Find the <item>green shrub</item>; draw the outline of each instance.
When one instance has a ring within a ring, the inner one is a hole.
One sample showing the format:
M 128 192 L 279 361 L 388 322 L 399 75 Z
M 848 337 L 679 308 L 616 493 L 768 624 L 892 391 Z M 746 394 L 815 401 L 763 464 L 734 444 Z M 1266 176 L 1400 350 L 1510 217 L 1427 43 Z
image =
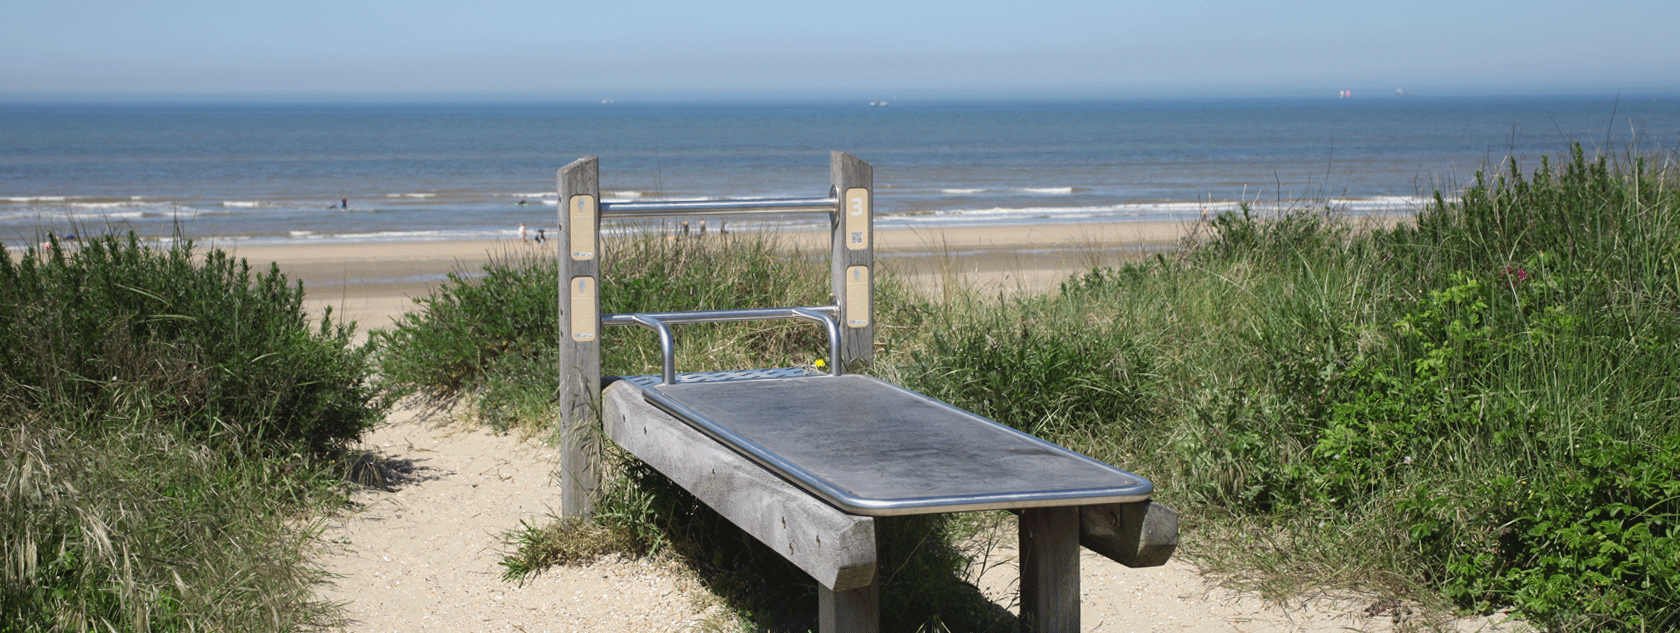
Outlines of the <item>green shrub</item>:
M 314 601 L 313 589 L 323 576 L 308 563 L 310 537 L 305 517 L 339 496 L 325 458 L 329 450 L 355 439 L 383 409 L 369 382 L 368 347 L 351 347 L 352 329 L 323 321 L 312 331 L 302 308 L 302 291 L 273 268 L 252 278 L 249 267 L 218 250 L 195 256 L 187 241 L 168 248 L 145 247 L 132 235 L 90 239 L 78 250 L 33 251 L 0 261 L 0 433 L 0 631 L 97 631 L 288 630 L 332 624 L 333 608 Z
M 1526 477 L 1501 476 L 1449 494 L 1419 490 L 1402 505 L 1411 516 L 1410 531 L 1435 563 L 1446 594 L 1465 606 L 1480 610 L 1510 605 L 1535 622 L 1558 630 L 1668 630 L 1680 623 L 1680 471 L 1680 435 L 1671 435 L 1650 446 L 1596 436 L 1583 438 L 1575 459 L 1554 465 L 1553 472 L 1532 473 Z M 1482 503 L 1467 507 L 1460 495 L 1482 499 Z
M 357 438 L 379 412 L 366 359 L 372 347 L 351 347 L 352 327 L 332 325 L 326 316 L 313 333 L 308 326 L 301 285 L 290 285 L 276 266 L 253 277 L 249 265 L 215 249 L 196 257 L 189 241 L 165 249 L 144 246 L 131 234 L 125 239 L 106 236 L 87 240 L 79 250 L 30 251 L 17 262 L 0 257 L 0 346 L 8 351 L 0 359 L 0 408 L 43 411 L 65 420 L 84 420 L 94 425 L 138 411 L 179 425 L 188 436 L 252 450 L 320 450 Z
M 1527 616 L 1555 627 L 1579 630 L 1585 628 L 1664 630 L 1680 626 L 1680 509 L 1680 435 L 1671 435 L 1652 447 L 1601 437 L 1586 438 L 1576 465 L 1543 487 L 1524 491 L 1507 477 L 1494 482 L 1494 498 L 1513 500 L 1494 518 L 1510 528 L 1502 537 L 1492 568 L 1459 568 L 1448 591 L 1479 583 L 1486 572 L 1489 592 L 1503 597 Z
M 419 308 L 402 316 L 392 329 L 375 333 L 385 351 L 380 357 L 380 370 L 387 380 L 409 392 L 416 391 L 433 400 L 447 400 L 482 387 L 488 371 L 505 356 L 532 357 L 557 346 L 558 262 L 552 257 L 505 253 L 495 256 L 478 272 L 454 271 L 431 295 L 414 299 Z
M 1291 575 L 1257 584 L 1300 587 L 1303 575 L 1429 603 L 1431 588 L 1471 610 L 1514 606 L 1540 623 L 1567 629 L 1658 630 L 1674 627 L 1671 525 L 1680 519 L 1673 506 L 1671 436 L 1680 432 L 1680 204 L 1675 171 L 1650 171 L 1643 160 L 1588 160 L 1578 147 L 1566 164 L 1478 179 L 1454 201 L 1444 196 L 1393 229 L 1351 231 L 1343 219 L 1301 210 L 1261 219 L 1247 209 L 1213 219 L 1208 239 L 1148 265 L 1096 270 L 1068 280 L 1057 296 L 990 302 L 948 302 L 899 361 L 903 379 L 934 395 L 1106 457 L 1155 481 L 1162 496 L 1235 540 L 1203 551 L 1203 563 L 1245 574 Z M 1139 360 L 1133 371 L 1117 372 L 1112 359 Z M 1117 375 L 1143 376 L 1119 390 Z
M 1081 438 L 1136 428 L 1152 415 L 1156 406 L 1151 383 L 1156 371 L 1150 354 L 1122 328 L 1114 323 L 1090 323 L 1079 310 L 1067 311 L 1067 301 L 1053 297 L 1025 298 L 993 309 L 989 318 L 962 319 L 961 323 L 941 324 L 928 330 L 924 346 L 912 351 L 910 367 L 900 370 L 908 387 L 1015 428 L 1056 440 L 1090 444 Z M 1099 283 L 1100 270 L 1085 278 L 1086 287 Z
M 527 252 L 495 254 L 479 273 L 455 272 L 430 296 L 415 299 L 420 308 L 404 316 L 393 329 L 375 334 L 383 350 L 378 364 L 397 396 L 415 392 L 435 403 L 467 398 L 481 418 L 496 427 L 546 428 L 552 424 L 558 378 L 558 265 L 554 256 Z M 603 250 L 602 313 L 819 305 L 828 304 L 827 272 L 822 263 L 782 250 L 772 235 L 732 234 L 703 239 L 668 240 L 655 233 L 610 239 Z M 785 321 L 678 326 L 678 370 L 691 371 L 803 365 L 825 354 L 827 334 L 808 324 Z M 658 374 L 661 353 L 653 336 L 640 328 L 611 328 L 602 336 L 603 375 Z
M 1348 251 L 1347 264 L 1363 272 L 1379 301 L 1369 321 L 1350 318 L 1358 355 L 1328 369 L 1323 417 L 1303 416 L 1294 427 L 1310 438 L 1311 451 L 1290 470 L 1289 486 L 1301 492 L 1294 504 L 1272 509 L 1311 516 L 1326 507 L 1371 521 L 1387 521 L 1410 542 L 1411 556 L 1401 559 L 1418 581 L 1433 583 L 1466 608 L 1515 607 L 1539 623 L 1564 629 L 1659 630 L 1674 626 L 1676 595 L 1671 562 L 1679 558 L 1668 527 L 1680 520 L 1671 487 L 1676 427 L 1677 313 L 1680 202 L 1672 194 L 1673 174 L 1648 174 L 1639 160 L 1620 174 L 1603 160 L 1587 161 L 1577 147 L 1573 160 L 1556 170 L 1546 162 L 1529 178 L 1514 169 L 1493 181 L 1480 179 L 1453 204 L 1439 197 L 1414 226 L 1374 234 Z

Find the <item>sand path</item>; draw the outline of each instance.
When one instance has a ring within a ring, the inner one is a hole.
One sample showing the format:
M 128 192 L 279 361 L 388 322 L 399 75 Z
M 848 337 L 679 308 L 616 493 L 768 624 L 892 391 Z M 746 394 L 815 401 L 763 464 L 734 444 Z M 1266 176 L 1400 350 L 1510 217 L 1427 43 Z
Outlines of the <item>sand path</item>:
M 501 580 L 500 558 L 511 549 L 502 536 L 525 521 L 543 522 L 558 509 L 558 488 L 551 483 L 555 449 L 465 424 L 437 425 L 401 411 L 365 438 L 363 448 L 382 454 L 394 472 L 387 490 L 367 489 L 354 493 L 354 509 L 328 519 L 319 563 L 341 578 L 321 591 L 322 598 L 346 602 L 347 632 L 504 631 L 525 633 L 712 630 L 730 622 L 716 599 L 680 568 L 644 559 L 607 559 L 590 565 L 555 568 L 528 580 L 523 586 Z M 1397 628 L 1391 616 L 1366 617 L 1369 601 L 1320 600 L 1283 607 L 1211 586 L 1188 561 L 1176 560 L 1161 568 L 1129 569 L 1087 552 L 1082 561 L 1082 631 L 1262 632 L 1267 631 L 1385 631 Z M 1013 552 L 1004 547 L 989 556 L 995 565 L 976 582 L 996 604 L 1015 609 Z M 1465 620 L 1450 628 L 1463 631 L 1518 630 L 1491 625 L 1489 620 Z

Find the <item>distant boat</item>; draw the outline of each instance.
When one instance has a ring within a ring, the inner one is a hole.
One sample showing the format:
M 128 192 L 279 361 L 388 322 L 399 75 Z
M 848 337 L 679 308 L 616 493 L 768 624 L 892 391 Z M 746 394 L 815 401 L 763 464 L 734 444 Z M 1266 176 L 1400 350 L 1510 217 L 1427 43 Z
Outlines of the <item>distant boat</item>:
M 883 107 L 888 105 L 888 102 L 881 100 L 871 101 L 869 105 L 879 107 Z

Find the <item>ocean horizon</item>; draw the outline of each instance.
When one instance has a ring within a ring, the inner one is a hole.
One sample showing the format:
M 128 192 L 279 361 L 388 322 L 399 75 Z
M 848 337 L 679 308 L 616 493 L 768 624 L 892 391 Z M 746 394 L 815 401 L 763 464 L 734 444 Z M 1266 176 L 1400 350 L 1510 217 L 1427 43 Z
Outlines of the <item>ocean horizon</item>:
M 497 239 L 556 225 L 554 171 L 578 157 L 599 156 L 603 198 L 624 200 L 826 196 L 829 150 L 845 150 L 874 165 L 878 226 L 921 227 L 1193 220 L 1248 204 L 1264 212 L 1305 208 L 1350 214 L 1411 213 L 1440 193 L 1451 198 L 1482 169 L 1537 169 L 1542 155 L 1560 163 L 1578 142 L 1589 155 L 1673 157 L 1680 144 L 1680 97 L 1433 98 L 1391 95 L 1345 99 L 885 103 L 398 103 L 0 104 L 0 240 L 13 249 L 40 242 L 46 234 L 136 232 L 148 240 L 182 234 L 204 244 L 268 244 Z M 822 225 L 821 216 L 806 216 L 779 225 Z

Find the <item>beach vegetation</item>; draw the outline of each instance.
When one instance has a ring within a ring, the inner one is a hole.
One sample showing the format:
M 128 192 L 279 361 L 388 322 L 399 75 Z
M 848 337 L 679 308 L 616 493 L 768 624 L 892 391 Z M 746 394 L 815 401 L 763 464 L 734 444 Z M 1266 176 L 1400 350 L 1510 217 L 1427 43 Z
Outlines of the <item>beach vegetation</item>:
M 84 631 L 293 630 L 332 623 L 337 611 L 312 596 L 323 575 L 308 561 L 313 516 L 344 498 L 333 455 L 383 414 L 383 402 L 371 380 L 370 347 L 352 345 L 353 328 L 323 320 L 311 325 L 302 304 L 302 290 L 274 268 L 257 274 L 219 249 L 196 253 L 188 240 L 166 246 L 142 243 L 133 236 L 106 236 L 0 258 L 0 414 L 0 631 Z
M 1588 156 L 1579 146 L 1529 168 L 1509 158 L 1451 196 L 1441 194 L 1402 222 L 1363 224 L 1310 203 L 1264 218 L 1246 206 L 1210 219 L 1179 250 L 1122 266 L 1081 270 L 1050 293 L 997 295 L 947 287 L 940 297 L 918 296 L 889 280 L 878 295 L 878 354 L 869 372 L 1131 470 L 1155 481 L 1158 498 L 1185 513 L 1182 554 L 1227 584 L 1281 600 L 1322 592 L 1366 597 L 1373 615 L 1390 615 L 1408 626 L 1428 626 L 1456 611 L 1511 614 L 1548 630 L 1664 631 L 1680 626 L 1680 487 L 1680 171 L 1642 156 Z M 602 309 L 611 312 L 827 303 L 824 262 L 765 243 L 637 238 L 613 247 L 625 257 L 604 261 Z M 605 484 L 594 525 L 617 532 L 639 552 L 672 552 L 710 577 L 760 627 L 777 623 L 765 606 L 802 601 L 811 586 L 754 543 L 653 471 L 608 447 L 616 475 Z M 902 610 L 883 603 L 886 629 L 1012 627 L 974 603 L 975 591 L 938 594 L 938 585 L 974 569 L 977 536 L 1009 521 L 983 514 L 905 526 L 882 542 L 915 544 L 911 559 L 944 561 L 888 581 L 914 584 L 883 590 L 883 601 L 939 594 Z M 683 328 L 678 358 L 682 371 L 799 364 L 821 354 L 819 333 L 785 323 Z M 657 373 L 658 356 L 651 335 L 628 329 L 606 336 L 607 373 Z M 484 367 L 520 366 L 534 377 L 554 365 L 538 356 L 555 334 L 532 339 L 529 365 L 497 360 Z M 537 278 L 550 325 L 557 283 L 551 269 Z M 508 569 L 515 578 L 542 568 L 515 553 Z M 550 399 L 557 377 L 550 372 L 532 392 Z M 497 379 L 481 377 L 473 388 L 490 394 Z M 515 539 L 527 553 L 537 530 Z
M 1327 589 L 1374 595 L 1372 613 L 1416 613 L 1421 606 L 1504 611 L 1554 630 L 1665 630 L 1680 624 L 1677 458 L 1680 424 L 1675 376 L 1680 374 L 1680 207 L 1676 173 L 1639 158 L 1589 158 L 1577 147 L 1561 165 L 1545 159 L 1527 174 L 1514 161 L 1478 178 L 1453 202 L 1439 196 L 1413 219 L 1391 228 L 1361 227 L 1309 210 L 1260 219 L 1246 209 L 1212 219 L 1209 234 L 1173 258 L 1075 276 L 1049 295 L 1014 297 L 956 311 L 899 363 L 905 383 L 1144 474 L 1198 527 L 1185 552 L 1231 583 L 1278 598 Z

